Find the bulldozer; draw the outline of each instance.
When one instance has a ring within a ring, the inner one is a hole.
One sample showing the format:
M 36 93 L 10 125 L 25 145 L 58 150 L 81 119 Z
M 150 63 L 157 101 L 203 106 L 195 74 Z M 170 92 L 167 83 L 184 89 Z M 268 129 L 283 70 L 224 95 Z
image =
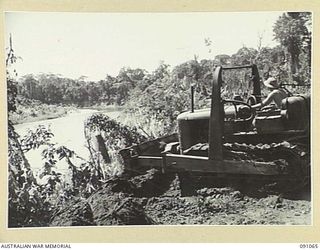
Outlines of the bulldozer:
M 164 173 L 177 173 L 183 186 L 191 186 L 191 176 L 201 179 L 219 178 L 252 179 L 259 181 L 273 181 L 278 180 L 292 183 L 296 187 L 302 184 L 310 183 L 310 95 L 291 95 L 283 100 L 280 108 L 273 106 L 256 111 L 252 106 L 262 102 L 261 85 L 262 81 L 256 64 L 242 66 L 226 67 L 220 66 L 216 67 L 212 75 L 211 108 L 194 110 L 194 88 L 191 86 L 191 109 L 178 115 L 177 119 L 178 129 L 177 133 L 159 138 L 123 149 L 119 152 L 123 159 L 125 170 L 135 172 L 144 171 L 151 168 L 159 169 Z M 251 90 L 246 100 L 238 97 L 233 99 L 224 99 L 221 94 L 224 72 L 243 69 L 249 70 L 251 75 L 248 85 Z

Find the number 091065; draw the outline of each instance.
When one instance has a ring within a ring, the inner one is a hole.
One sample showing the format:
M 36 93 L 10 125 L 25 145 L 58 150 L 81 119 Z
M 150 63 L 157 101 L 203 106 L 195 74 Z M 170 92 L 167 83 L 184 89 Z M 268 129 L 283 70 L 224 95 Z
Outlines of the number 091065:
M 318 244 L 312 244 L 308 243 L 310 244 L 301 244 L 299 245 L 301 249 L 318 249 Z

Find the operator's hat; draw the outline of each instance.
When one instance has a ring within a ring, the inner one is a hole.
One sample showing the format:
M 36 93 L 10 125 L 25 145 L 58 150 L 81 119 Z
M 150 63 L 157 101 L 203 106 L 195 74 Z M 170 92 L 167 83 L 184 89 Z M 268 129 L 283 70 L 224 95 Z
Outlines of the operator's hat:
M 270 77 L 265 81 L 263 82 L 266 87 L 271 88 L 279 88 L 279 85 L 277 81 L 274 77 Z

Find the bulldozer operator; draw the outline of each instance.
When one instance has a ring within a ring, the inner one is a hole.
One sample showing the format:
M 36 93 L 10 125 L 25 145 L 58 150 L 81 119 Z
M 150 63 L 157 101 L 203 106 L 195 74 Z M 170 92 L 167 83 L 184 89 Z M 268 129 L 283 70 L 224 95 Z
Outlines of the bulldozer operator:
M 275 104 L 277 108 L 281 108 L 281 104 L 283 99 L 287 98 L 289 95 L 288 91 L 280 86 L 277 80 L 273 77 L 269 77 L 266 81 L 263 82 L 266 87 L 271 91 L 265 99 L 260 103 L 253 105 L 252 108 L 257 109 L 261 109 L 273 103 L 275 103 Z

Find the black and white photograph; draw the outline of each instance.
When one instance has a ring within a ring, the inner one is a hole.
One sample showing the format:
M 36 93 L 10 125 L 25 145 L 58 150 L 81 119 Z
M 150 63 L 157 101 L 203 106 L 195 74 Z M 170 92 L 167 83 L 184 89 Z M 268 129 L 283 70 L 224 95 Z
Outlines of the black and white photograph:
M 7 206 L 7 228 L 85 227 L 183 225 L 244 226 L 282 226 L 313 225 L 313 174 L 311 160 L 311 113 L 313 12 L 299 11 L 199 12 L 33 12 L 6 11 L 5 16 L 5 56 L 7 97 L 8 137 Z

